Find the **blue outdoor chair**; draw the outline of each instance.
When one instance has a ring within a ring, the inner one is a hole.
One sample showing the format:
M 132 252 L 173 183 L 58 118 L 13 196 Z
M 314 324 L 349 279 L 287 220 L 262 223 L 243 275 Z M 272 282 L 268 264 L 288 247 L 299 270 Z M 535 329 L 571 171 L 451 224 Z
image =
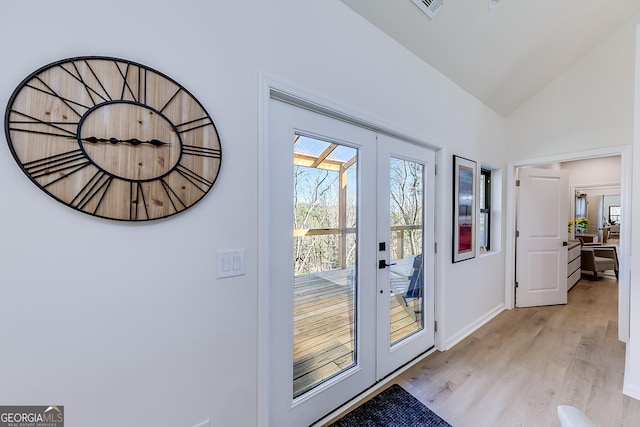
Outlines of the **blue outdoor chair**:
M 423 270 L 422 253 L 415 256 L 413 263 L 413 269 L 412 274 L 408 277 L 409 283 L 406 291 L 402 297 L 404 301 L 405 306 L 410 307 L 407 300 L 411 298 L 418 298 L 422 297 L 423 293 Z M 421 312 L 421 310 L 417 310 L 413 310 L 416 314 Z

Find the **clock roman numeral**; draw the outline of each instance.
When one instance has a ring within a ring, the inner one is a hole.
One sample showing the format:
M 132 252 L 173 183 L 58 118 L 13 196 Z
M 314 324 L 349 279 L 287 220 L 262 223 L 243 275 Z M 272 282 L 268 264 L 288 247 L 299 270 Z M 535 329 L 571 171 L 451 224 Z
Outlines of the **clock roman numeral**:
M 147 85 L 148 81 L 147 76 L 147 69 L 139 68 L 139 76 L 138 95 L 138 99 L 144 104 L 148 104 L 147 97 Z
M 177 96 L 182 90 L 182 88 L 180 88 L 176 90 L 176 91 L 169 99 L 166 103 L 159 111 L 162 113 L 163 113 Z
M 60 68 L 67 72 L 71 76 L 83 85 L 86 91 L 94 106 L 100 103 L 108 101 L 110 99 L 106 91 L 98 79 L 92 71 L 92 74 L 99 84 L 101 91 L 94 89 L 83 77 L 75 61 L 70 63 L 74 70 L 71 70 L 60 64 Z M 88 68 L 91 70 L 88 64 L 84 61 Z
M 58 173 L 62 175 L 57 179 L 46 184 L 45 187 L 78 171 L 89 165 L 90 161 L 86 157 L 82 150 L 78 149 L 68 152 L 49 156 L 38 160 L 27 162 L 22 165 L 29 175 L 35 179 Z
M 176 168 L 176 171 L 202 192 L 205 193 L 207 189 L 211 187 L 213 183 L 195 172 L 186 167 L 182 165 L 178 165 Z
M 127 62 L 124 74 L 118 63 L 115 60 L 114 63 L 120 74 L 123 80 L 122 88 L 121 92 L 120 99 L 123 100 L 127 99 L 126 94 L 130 94 L 133 99 L 136 103 L 140 98 L 140 67 L 135 67 L 138 71 L 137 75 L 138 83 L 138 91 L 137 97 L 129 84 L 128 79 L 130 75 L 130 70 L 132 67 L 130 63 Z
M 75 109 L 78 107 L 80 107 L 86 111 L 91 107 L 86 105 L 85 105 L 62 96 L 51 89 L 43 80 L 38 77 L 35 77 L 35 81 L 39 82 L 40 84 L 44 86 L 44 90 L 42 87 L 38 87 L 32 84 L 26 84 L 25 86 L 33 90 L 40 92 L 57 99 L 61 101 L 79 117 L 83 114 Z M 76 108 L 72 107 L 75 106 Z
M 177 212 L 180 210 L 186 209 L 186 205 L 181 199 L 178 195 L 165 180 L 165 179 L 161 177 L 160 182 L 168 198 L 172 205 L 175 212 Z M 174 201 L 174 199 L 178 201 L 182 207 L 179 210 Z
M 92 202 L 96 204 L 93 207 L 92 213 L 95 214 L 100 206 L 106 194 L 113 179 L 113 177 L 102 171 L 97 171 L 76 195 L 70 203 L 70 205 L 82 210 L 86 210 L 87 205 Z
M 129 220 L 136 220 L 140 219 L 140 215 L 144 209 L 145 218 L 149 219 L 146 202 L 141 182 L 130 182 L 130 205 Z
M 212 148 L 202 147 L 184 144 L 182 149 L 183 154 L 188 155 L 203 157 L 216 158 L 221 158 L 221 150 Z
M 100 97 L 106 101 L 110 101 L 113 100 L 108 91 L 98 77 L 93 68 L 92 68 L 87 60 L 83 60 L 86 66 L 91 73 L 91 74 L 95 79 L 103 92 L 107 97 L 108 98 L 105 98 L 101 96 Z M 93 91 L 97 94 L 99 92 L 95 91 Z M 74 65 L 75 67 L 75 62 Z
M 212 120 L 208 115 L 203 117 L 176 125 L 175 126 L 179 134 L 183 134 L 207 126 L 212 125 Z
M 50 136 L 61 137 L 67 139 L 71 139 L 76 140 L 76 133 L 60 126 L 67 125 L 75 127 L 79 124 L 76 122 L 52 122 L 44 121 L 15 110 L 9 111 L 27 119 L 25 120 L 18 120 L 12 119 L 8 120 L 9 128 L 10 131 L 24 132 L 28 133 L 39 134 Z M 13 127 L 10 125 L 45 125 L 49 131 L 44 131 L 24 128 L 22 127 Z
M 61 100 L 65 105 L 79 117 L 82 117 L 82 113 L 76 110 L 71 104 L 82 107 L 82 108 L 86 109 L 90 108 L 88 107 L 63 97 L 55 91 L 40 78 L 36 76 L 34 79 L 44 86 L 47 90 L 43 90 L 34 86 L 30 85 L 28 87 L 39 91 L 48 95 L 56 98 Z

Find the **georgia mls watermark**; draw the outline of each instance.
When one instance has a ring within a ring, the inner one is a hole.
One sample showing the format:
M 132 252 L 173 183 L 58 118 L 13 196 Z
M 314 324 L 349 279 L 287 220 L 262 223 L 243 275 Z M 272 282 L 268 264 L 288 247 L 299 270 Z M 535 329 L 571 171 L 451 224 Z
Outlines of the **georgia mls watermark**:
M 0 427 L 64 427 L 64 406 L 0 406 Z

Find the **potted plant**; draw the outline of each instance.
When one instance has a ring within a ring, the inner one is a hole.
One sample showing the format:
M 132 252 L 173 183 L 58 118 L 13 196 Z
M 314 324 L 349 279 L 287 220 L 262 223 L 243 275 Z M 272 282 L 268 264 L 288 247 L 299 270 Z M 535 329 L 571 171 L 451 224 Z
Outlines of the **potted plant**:
M 575 220 L 576 232 L 580 234 L 583 234 L 587 227 L 590 222 L 590 220 L 584 217 L 582 217 Z

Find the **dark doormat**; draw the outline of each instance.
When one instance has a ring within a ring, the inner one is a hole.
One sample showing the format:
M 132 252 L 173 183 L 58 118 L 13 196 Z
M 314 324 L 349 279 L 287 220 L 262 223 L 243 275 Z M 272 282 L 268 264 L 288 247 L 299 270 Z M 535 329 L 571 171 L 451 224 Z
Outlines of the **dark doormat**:
M 445 421 L 396 383 L 352 411 L 334 423 L 329 427 L 358 427 L 362 426 L 371 427 L 452 427 Z

